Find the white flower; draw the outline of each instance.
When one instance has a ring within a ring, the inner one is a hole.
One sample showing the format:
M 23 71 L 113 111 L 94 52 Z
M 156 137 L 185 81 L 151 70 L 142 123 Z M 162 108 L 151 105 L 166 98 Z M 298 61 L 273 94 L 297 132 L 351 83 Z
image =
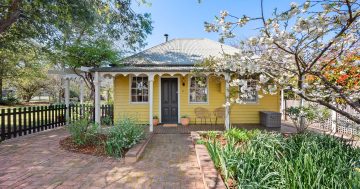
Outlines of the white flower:
M 298 6 L 299 5 L 295 2 L 291 2 L 290 5 L 291 8 L 297 8 Z
M 225 17 L 228 16 L 228 12 L 226 11 L 221 11 L 220 13 L 221 17 Z
M 258 41 L 256 37 L 251 37 L 250 36 L 249 41 L 251 45 L 256 45 Z
M 263 84 L 267 82 L 269 79 L 268 77 L 262 74 L 260 76 L 260 81 L 259 82 Z

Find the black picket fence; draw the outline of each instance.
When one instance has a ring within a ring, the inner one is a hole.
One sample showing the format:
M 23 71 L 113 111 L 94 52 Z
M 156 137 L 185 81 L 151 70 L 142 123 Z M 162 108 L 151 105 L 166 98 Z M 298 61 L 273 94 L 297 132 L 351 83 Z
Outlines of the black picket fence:
M 26 107 L 16 108 L 0 109 L 0 141 L 13 138 L 22 136 L 46 130 L 56 128 L 62 126 L 66 124 L 66 105 L 52 105 L 48 106 Z M 80 119 L 85 117 L 94 121 L 95 117 L 94 112 L 94 107 L 90 105 L 69 105 L 69 123 Z M 113 105 L 101 105 L 101 119 L 113 123 Z

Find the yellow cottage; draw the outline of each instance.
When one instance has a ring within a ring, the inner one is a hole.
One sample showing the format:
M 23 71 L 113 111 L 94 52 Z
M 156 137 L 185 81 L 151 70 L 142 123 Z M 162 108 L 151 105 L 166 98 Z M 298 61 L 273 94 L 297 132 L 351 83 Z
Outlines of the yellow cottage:
M 218 108 L 222 108 L 226 101 L 228 94 L 229 83 L 225 81 L 229 78 L 226 73 L 206 73 L 202 76 L 193 77 L 194 64 L 209 56 L 220 57 L 223 53 L 232 54 L 236 53 L 238 49 L 207 39 L 173 39 L 148 49 L 124 59 L 124 66 L 116 67 L 110 67 L 94 69 L 95 75 L 95 84 L 100 81 L 100 78 L 107 77 L 113 78 L 114 86 L 114 120 L 118 119 L 123 116 L 136 116 L 141 122 L 150 124 L 150 131 L 154 130 L 152 120 L 153 116 L 157 116 L 162 124 L 168 123 L 175 124 L 179 124 L 181 116 L 187 115 L 190 119 L 191 124 L 208 123 L 206 124 L 215 123 L 225 125 L 227 129 L 231 124 L 259 124 L 259 111 L 280 111 L 280 95 L 266 95 L 262 98 L 258 98 L 258 93 L 254 90 L 254 96 L 245 100 L 247 104 L 236 104 L 231 106 L 231 108 L 225 108 L 224 117 L 216 119 L 214 111 Z M 95 94 L 96 98 L 95 100 L 98 106 L 100 102 L 99 95 Z M 99 93 L 99 85 L 97 85 L 95 93 Z M 200 114 L 194 110 L 200 110 Z M 100 116 L 95 115 L 97 120 Z M 205 113 L 206 117 L 202 117 Z

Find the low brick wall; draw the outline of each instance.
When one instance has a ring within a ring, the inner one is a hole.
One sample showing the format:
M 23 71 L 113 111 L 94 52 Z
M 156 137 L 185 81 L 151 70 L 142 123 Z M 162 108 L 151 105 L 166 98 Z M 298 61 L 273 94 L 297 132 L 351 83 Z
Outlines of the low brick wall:
M 130 149 L 129 150 L 125 155 L 124 162 L 125 160 L 125 164 L 129 164 L 137 162 L 137 161 L 140 157 L 144 151 L 147 145 L 153 136 L 153 134 L 149 134 L 149 136 L 145 139 L 141 141 Z
M 217 171 L 213 162 L 209 154 L 205 145 L 201 144 L 196 144 L 197 140 L 201 138 L 199 134 L 196 132 L 191 132 L 191 135 L 192 141 L 195 147 L 195 150 L 198 162 L 201 172 L 204 184 L 206 189 L 225 189 L 226 187 L 220 175 Z

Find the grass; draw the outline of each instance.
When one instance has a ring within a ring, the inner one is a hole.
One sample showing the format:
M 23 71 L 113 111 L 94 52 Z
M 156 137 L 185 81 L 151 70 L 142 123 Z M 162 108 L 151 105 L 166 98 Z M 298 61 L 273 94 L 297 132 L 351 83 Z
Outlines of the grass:
M 224 133 L 221 137 L 226 140 L 225 144 L 217 140 L 205 139 L 205 144 L 215 165 L 221 173 L 229 188 L 308 188 L 360 188 L 360 175 L 358 169 L 360 161 L 360 151 L 341 139 L 322 134 L 308 133 L 284 137 L 280 134 L 263 132 L 257 131 L 255 132 L 243 130 L 231 130 Z

